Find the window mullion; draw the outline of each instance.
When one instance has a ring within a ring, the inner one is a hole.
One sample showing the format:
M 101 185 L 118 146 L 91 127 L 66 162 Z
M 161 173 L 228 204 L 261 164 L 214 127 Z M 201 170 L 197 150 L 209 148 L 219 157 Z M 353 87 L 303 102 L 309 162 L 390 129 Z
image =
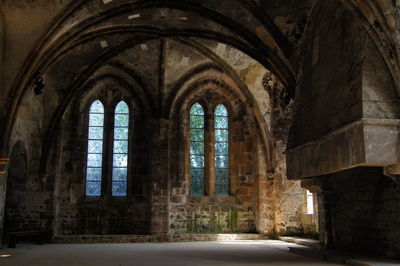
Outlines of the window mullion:
M 205 181 L 205 194 L 208 195 L 213 195 L 214 190 L 213 187 L 214 182 L 212 176 L 213 178 L 213 172 L 212 165 L 213 159 L 212 150 L 213 152 L 212 145 L 212 121 L 212 116 L 211 116 L 207 113 L 205 116 L 205 141 L 204 145 L 205 145 L 204 149 L 205 155 L 205 177 L 204 175 Z
M 104 134 L 105 138 L 104 145 L 104 154 L 103 158 L 104 164 L 103 187 L 102 186 L 103 191 L 103 195 L 105 195 L 105 198 L 110 198 L 111 194 L 111 179 L 112 165 L 112 161 L 113 139 L 112 141 L 113 135 L 113 125 L 114 121 L 113 117 L 113 110 L 107 109 L 105 119 L 105 123 Z

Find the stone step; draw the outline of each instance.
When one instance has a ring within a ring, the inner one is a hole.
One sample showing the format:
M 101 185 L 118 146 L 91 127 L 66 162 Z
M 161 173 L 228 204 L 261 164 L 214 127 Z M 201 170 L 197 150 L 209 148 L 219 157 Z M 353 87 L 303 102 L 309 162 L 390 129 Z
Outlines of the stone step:
M 54 242 L 60 244 L 85 243 L 133 243 L 156 242 L 178 242 L 201 241 L 221 241 L 244 240 L 259 240 L 261 239 L 259 234 L 174 234 L 166 236 L 150 235 L 59 235 L 54 237 Z
M 279 240 L 281 240 L 287 242 L 294 243 L 296 244 L 310 247 L 317 248 L 319 247 L 320 242 L 319 240 L 302 238 L 296 237 L 291 237 L 279 236 Z

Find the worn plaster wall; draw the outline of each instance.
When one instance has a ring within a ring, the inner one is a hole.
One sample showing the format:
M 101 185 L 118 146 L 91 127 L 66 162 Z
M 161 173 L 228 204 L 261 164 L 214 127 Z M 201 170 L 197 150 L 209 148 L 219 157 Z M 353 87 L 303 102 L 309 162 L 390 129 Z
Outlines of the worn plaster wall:
M 360 100 L 362 92 L 361 59 L 361 47 L 360 25 L 350 12 L 345 9 L 339 1 L 317 1 L 310 15 L 303 48 L 304 54 L 302 73 L 299 82 L 299 87 L 296 101 L 295 112 L 289 138 L 289 147 L 294 147 L 322 136 L 336 129 L 362 117 L 362 104 Z
M 363 45 L 362 76 L 362 91 L 363 113 L 363 117 L 369 119 L 396 119 L 400 118 L 399 96 L 394 83 L 387 66 L 373 41 L 364 30 L 362 32 Z
M 299 182 L 287 179 L 286 152 L 288 135 L 292 117 L 292 111 L 294 102 L 292 97 L 272 75 L 268 74 L 264 76 L 263 82 L 265 89 L 269 94 L 271 98 L 271 123 L 270 127 L 273 138 L 274 148 L 274 167 L 273 178 L 269 178 L 271 183 L 267 188 L 267 193 L 273 195 L 274 211 L 275 233 L 281 235 L 316 235 L 318 219 L 317 215 L 307 215 L 306 193 L 305 189 L 301 187 Z
M 2 84 L 2 79 L 4 70 L 3 65 L 4 56 L 5 48 L 5 37 L 4 39 L 5 34 L 4 21 L 3 15 L 0 8 L 0 84 Z M 0 102 L 2 102 L 5 100 L 1 99 L 5 96 L 0 96 Z M 4 86 L 0 85 L 0 89 L 1 88 Z M 2 117 L 5 114 L 1 114 Z M 3 111 L 4 113 L 4 110 Z
M 7 179 L 7 193 L 6 191 L 5 231 L 8 232 L 17 230 L 43 230 L 50 233 L 52 218 L 52 203 L 53 187 L 50 180 L 45 176 L 39 175 L 40 152 L 43 144 L 41 140 L 43 133 L 41 120 L 43 114 L 42 104 L 43 106 L 42 97 L 35 97 L 32 93 L 22 104 L 18 119 L 12 135 L 10 157 L 13 162 L 9 167 L 9 171 Z
M 4 63 L 7 67 L 3 69 L 2 94 L 6 95 L 11 92 L 11 88 L 21 68 L 26 61 L 31 51 L 38 43 L 52 24 L 53 20 L 59 13 L 64 8 L 72 1 L 68 0 L 64 0 L 58 1 L 54 0 L 36 1 L 7 1 L 1 2 L 1 11 L 4 16 L 4 27 L 5 39 L 4 48 L 6 52 L 4 55 Z

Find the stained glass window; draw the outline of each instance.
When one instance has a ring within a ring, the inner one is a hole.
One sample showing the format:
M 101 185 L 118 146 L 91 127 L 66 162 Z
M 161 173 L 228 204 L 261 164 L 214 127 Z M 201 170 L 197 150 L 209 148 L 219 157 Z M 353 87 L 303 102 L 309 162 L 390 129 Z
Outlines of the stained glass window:
M 229 195 L 229 142 L 228 119 L 228 112 L 225 106 L 221 104 L 216 107 L 215 112 L 214 120 L 215 134 L 215 159 L 214 157 L 215 165 L 215 195 Z
M 128 152 L 129 118 L 129 108 L 127 104 L 123 101 L 118 103 L 115 109 L 114 130 L 113 155 L 112 183 L 112 196 L 126 196 L 127 194 L 128 158 Z
M 102 169 L 103 140 L 104 122 L 104 106 L 99 100 L 95 100 L 90 107 L 89 116 L 88 139 L 87 172 L 86 173 L 86 196 L 101 196 Z
M 194 196 L 200 196 L 204 195 L 204 175 L 205 171 L 204 158 L 205 160 L 204 149 L 204 111 L 202 107 L 199 103 L 195 103 L 192 107 L 190 111 L 190 194 Z

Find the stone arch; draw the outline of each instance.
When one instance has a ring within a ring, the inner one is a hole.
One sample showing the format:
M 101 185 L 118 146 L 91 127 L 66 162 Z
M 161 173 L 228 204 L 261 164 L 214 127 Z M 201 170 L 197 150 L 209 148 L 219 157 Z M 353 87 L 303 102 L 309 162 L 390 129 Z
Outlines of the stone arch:
M 228 30 L 240 37 L 236 38 L 216 34 L 212 32 L 200 32 L 192 31 L 195 35 L 186 34 L 182 31 L 164 30 L 156 32 L 158 36 L 173 35 L 189 37 L 192 36 L 200 36 L 218 39 L 223 42 L 233 45 L 249 54 L 252 53 L 253 48 L 261 52 L 252 54 L 256 57 L 259 55 L 266 54 L 258 60 L 267 66 L 287 83 L 289 88 L 295 85 L 292 65 L 294 61 L 285 57 L 291 57 L 292 53 L 288 44 L 284 37 L 276 28 L 270 20 L 259 15 L 255 19 L 261 26 L 256 29 L 248 29 L 243 27 L 232 19 L 222 11 L 215 7 L 191 3 L 170 3 L 167 1 L 158 1 L 142 3 L 140 4 L 133 1 L 128 5 L 119 6 L 112 4 L 107 12 L 98 12 L 99 16 L 108 16 L 114 13 L 118 14 L 132 10 L 132 8 L 165 8 L 189 11 L 190 10 L 194 11 L 203 16 L 209 21 L 213 21 L 219 25 L 225 26 Z M 31 80 L 35 71 L 45 69 L 42 64 L 46 61 L 49 61 L 49 56 L 53 55 L 51 49 L 60 50 L 56 44 L 58 40 L 65 39 L 61 43 L 63 47 L 67 47 L 73 41 L 87 38 L 87 36 L 81 36 L 77 39 L 71 38 L 71 32 L 67 33 L 65 25 L 71 24 L 76 26 L 75 32 L 79 34 L 83 32 L 93 22 L 97 21 L 99 18 L 93 17 L 78 22 L 70 23 L 73 16 L 75 21 L 78 13 L 85 9 L 86 1 L 75 1 L 69 5 L 63 13 L 58 17 L 49 30 L 31 53 L 20 73 L 10 95 L 13 99 L 8 108 L 9 112 L 5 125 L 4 136 L 1 150 L 7 150 L 7 141 L 14 123 L 18 107 L 18 105 L 31 84 Z M 235 5 L 242 6 L 246 12 L 256 10 L 254 5 L 238 1 Z M 247 45 L 245 42 L 250 43 L 252 47 L 251 49 L 245 49 Z M 103 9 L 95 4 L 92 8 Z M 140 32 L 140 29 L 133 29 L 134 32 Z M 271 43 L 268 38 L 272 36 L 273 41 Z M 148 37 L 150 32 L 155 32 L 151 30 L 146 33 Z M 239 40 L 244 37 L 245 43 Z M 280 51 L 278 55 L 272 51 Z M 282 44 L 282 50 L 278 49 Z

